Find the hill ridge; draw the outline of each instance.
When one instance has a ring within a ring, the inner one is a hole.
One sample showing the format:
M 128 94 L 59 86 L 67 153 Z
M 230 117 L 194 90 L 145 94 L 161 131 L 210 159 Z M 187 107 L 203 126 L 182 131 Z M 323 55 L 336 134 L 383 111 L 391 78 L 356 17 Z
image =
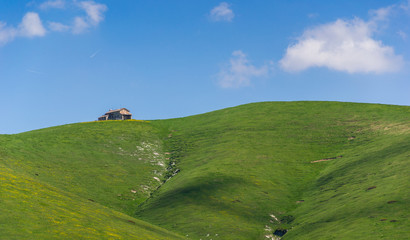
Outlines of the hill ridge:
M 406 220 L 409 216 L 405 209 L 410 206 L 404 195 L 407 191 L 409 177 L 403 172 L 409 161 L 410 126 L 409 122 L 410 108 L 406 106 L 333 102 L 272 102 L 252 103 L 182 118 L 146 121 L 117 121 L 80 123 L 60 126 L 13 135 L 0 135 L 0 166 L 6 166 L 10 171 L 21 172 L 52 186 L 119 212 L 144 221 L 167 230 L 141 231 L 155 239 L 163 239 L 156 234 L 169 232 L 169 239 L 178 239 L 181 235 L 193 239 L 266 239 L 270 238 L 295 239 L 332 238 L 353 239 L 382 238 L 407 239 L 409 226 Z M 13 226 L 7 225 L 1 232 L 13 233 Z M 7 216 L 0 214 L 2 222 L 6 223 Z M 50 228 L 46 222 L 42 222 L 44 229 Z M 136 231 L 129 227 L 124 233 Z M 347 230 L 339 226 L 349 226 Z

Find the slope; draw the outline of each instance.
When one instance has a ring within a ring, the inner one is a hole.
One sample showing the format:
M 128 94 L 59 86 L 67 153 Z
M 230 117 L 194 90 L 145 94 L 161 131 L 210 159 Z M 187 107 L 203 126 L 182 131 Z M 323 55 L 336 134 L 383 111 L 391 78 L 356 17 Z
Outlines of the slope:
M 409 187 L 407 174 L 403 170 L 409 163 L 409 107 L 331 102 L 275 102 L 250 104 L 186 118 L 156 121 L 151 124 L 169 130 L 169 137 L 165 144 L 171 152 L 170 160 L 176 166 L 170 167 L 171 171 L 177 173 L 148 200 L 142 204 L 137 212 L 139 218 L 176 232 L 187 234 L 194 239 L 272 239 L 285 233 L 282 239 L 358 239 L 371 239 L 375 236 L 398 239 L 407 239 L 409 226 L 407 220 L 409 203 L 406 197 Z M 377 189 L 366 191 L 372 185 L 377 185 Z M 385 217 L 390 221 L 379 221 Z M 387 201 L 398 201 L 391 204 Z
M 195 239 L 274 239 L 283 234 L 283 239 L 409 239 L 409 179 L 406 169 L 409 164 L 410 146 L 410 108 L 404 106 L 327 102 L 266 102 L 249 104 L 185 118 L 150 121 L 113 121 L 72 124 L 12 135 L 0 135 L 1 197 L 0 207 L 7 210 L 0 213 L 1 232 L 8 239 L 53 239 L 57 238 L 132 239 L 180 239 L 174 232 Z
M 160 178 L 165 169 L 162 142 L 158 139 L 157 132 L 148 122 L 140 121 L 108 121 L 73 124 L 38 130 L 15 135 L 0 135 L 1 197 L 1 234 L 4 239 L 55 239 L 59 238 L 70 239 L 181 239 L 177 235 L 130 217 L 135 210 L 135 206 L 149 197 L 150 193 L 160 185 Z
M 161 183 L 155 178 L 160 178 L 165 169 L 165 158 L 161 141 L 158 136 L 157 130 L 153 128 L 149 122 L 135 121 L 107 121 L 103 122 L 92 122 L 66 125 L 28 132 L 15 135 L 3 136 L 1 144 L 2 162 L 11 169 L 15 169 L 28 174 L 38 179 L 62 190 L 74 193 L 86 199 L 91 199 L 111 208 L 130 214 L 134 213 L 135 205 L 145 200 L 153 189 L 157 188 Z
M 184 239 L 178 235 L 103 206 L 99 204 L 70 193 L 62 191 L 47 184 L 42 183 L 33 177 L 18 173 L 0 164 L 0 182 L 1 187 L 0 198 L 0 205 L 2 209 L 0 216 L 0 230 L 1 234 L 0 239 L 6 239 L 10 240 L 17 239 L 115 239 L 139 239 L 143 240 L 152 239 Z

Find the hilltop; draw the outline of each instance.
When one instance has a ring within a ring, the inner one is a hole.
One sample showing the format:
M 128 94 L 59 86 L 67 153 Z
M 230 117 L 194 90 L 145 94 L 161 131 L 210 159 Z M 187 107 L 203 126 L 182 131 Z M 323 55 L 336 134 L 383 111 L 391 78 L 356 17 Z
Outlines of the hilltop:
M 99 239 L 179 239 L 185 237 L 189 239 L 274 239 L 282 235 L 282 239 L 409 239 L 409 178 L 407 171 L 410 153 L 410 107 L 386 105 L 330 102 L 264 102 L 244 105 L 184 118 L 149 121 L 108 121 L 72 124 L 12 135 L 0 135 L 1 183 L 1 207 L 8 210 L 0 214 L 0 230 L 7 239 L 28 239 L 32 236 L 41 239 L 62 237 L 75 239 L 88 238 Z

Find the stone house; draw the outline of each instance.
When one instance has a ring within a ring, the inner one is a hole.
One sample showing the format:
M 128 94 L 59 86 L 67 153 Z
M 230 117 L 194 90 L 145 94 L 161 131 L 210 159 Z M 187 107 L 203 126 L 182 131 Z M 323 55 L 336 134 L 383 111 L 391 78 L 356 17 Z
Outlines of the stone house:
M 98 118 L 99 121 L 106 120 L 123 120 L 132 119 L 132 115 L 129 110 L 125 108 L 120 108 L 122 109 L 110 110 L 102 116 Z

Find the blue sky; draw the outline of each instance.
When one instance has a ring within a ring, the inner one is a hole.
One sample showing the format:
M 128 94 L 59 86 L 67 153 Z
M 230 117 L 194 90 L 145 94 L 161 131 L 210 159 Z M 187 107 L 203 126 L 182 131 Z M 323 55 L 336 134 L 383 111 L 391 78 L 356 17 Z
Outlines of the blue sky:
M 321 100 L 410 105 L 410 1 L 372 0 L 350 1 L 342 0 L 328 1 L 320 0 L 192 1 L 188 0 L 160 1 L 132 0 L 112 1 L 54 0 L 46 1 L 0 0 L 0 104 L 3 114 L 0 120 L 0 133 L 15 133 L 63 124 L 95 120 L 109 109 L 127 107 L 136 119 L 160 119 L 187 116 L 252 102 L 272 101 Z

